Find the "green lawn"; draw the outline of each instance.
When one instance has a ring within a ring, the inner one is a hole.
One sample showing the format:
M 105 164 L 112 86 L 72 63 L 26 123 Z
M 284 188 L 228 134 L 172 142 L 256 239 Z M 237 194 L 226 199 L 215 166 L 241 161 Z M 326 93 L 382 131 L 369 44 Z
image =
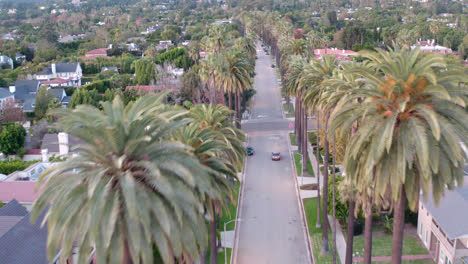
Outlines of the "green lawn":
M 303 200 L 309 231 L 309 233 L 311 240 L 315 262 L 322 264 L 333 264 L 333 258 L 331 253 L 323 256 L 320 253 L 322 242 L 322 229 L 315 228 L 317 216 L 317 198 L 308 198 Z M 330 253 L 333 249 L 332 242 L 332 235 L 329 229 L 329 243 Z M 338 255 L 337 256 L 337 263 L 340 263 Z
M 290 144 L 293 146 L 297 146 L 296 141 L 296 137 L 294 133 L 289 133 L 290 140 Z
M 301 174 L 302 169 L 301 160 L 301 156 L 299 153 L 295 152 L 294 153 L 294 157 L 297 173 L 298 176 L 302 175 Z M 307 159 L 308 171 L 308 175 L 304 175 L 307 177 L 314 177 L 314 174 L 311 163 L 310 164 L 310 159 Z
M 286 114 L 287 112 L 286 117 L 288 118 L 295 117 L 295 113 L 294 106 L 292 103 L 290 103 L 292 112 L 288 112 L 289 110 L 288 104 L 286 103 L 284 104 L 283 105 L 283 109 Z
M 375 235 L 372 240 L 372 256 L 392 256 L 392 237 L 391 233 L 386 235 L 377 237 Z M 421 246 L 419 239 L 408 235 L 405 235 L 403 243 L 403 255 L 421 255 L 428 254 L 427 250 Z M 353 251 L 355 252 L 357 251 L 362 252 L 364 247 L 364 239 L 363 235 L 354 237 L 354 246 Z M 415 263 L 413 262 L 403 262 L 406 263 Z M 424 260 L 426 264 L 428 260 Z

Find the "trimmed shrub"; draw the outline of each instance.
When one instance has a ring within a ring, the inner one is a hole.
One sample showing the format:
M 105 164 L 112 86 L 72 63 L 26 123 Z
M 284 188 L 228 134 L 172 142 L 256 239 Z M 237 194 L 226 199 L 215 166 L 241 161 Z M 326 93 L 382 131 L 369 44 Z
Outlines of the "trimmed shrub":
M 31 161 L 24 161 L 17 159 L 9 161 L 0 161 L 0 174 L 3 174 L 8 175 L 16 171 L 21 171 L 25 169 L 31 165 L 38 162 L 37 160 Z

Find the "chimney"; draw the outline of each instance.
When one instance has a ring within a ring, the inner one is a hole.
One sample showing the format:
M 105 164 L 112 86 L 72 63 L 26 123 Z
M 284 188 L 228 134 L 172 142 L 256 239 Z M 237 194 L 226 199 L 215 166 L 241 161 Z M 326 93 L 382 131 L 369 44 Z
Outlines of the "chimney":
M 10 93 L 15 93 L 16 91 L 16 89 L 15 84 L 10 84 L 9 89 Z
M 61 132 L 59 133 L 58 134 L 59 151 L 59 155 L 68 155 L 69 151 L 69 137 L 67 133 Z
M 51 64 L 51 69 L 53 74 L 56 74 L 56 64 L 54 63 Z
M 42 162 L 49 162 L 48 153 L 48 149 L 41 149 Z

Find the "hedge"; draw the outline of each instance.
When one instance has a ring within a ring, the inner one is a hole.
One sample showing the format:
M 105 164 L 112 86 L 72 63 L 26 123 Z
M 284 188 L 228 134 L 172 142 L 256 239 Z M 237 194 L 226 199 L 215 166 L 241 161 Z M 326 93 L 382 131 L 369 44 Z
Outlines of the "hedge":
M 30 161 L 24 161 L 17 159 L 9 161 L 0 161 L 0 174 L 3 174 L 8 175 L 16 171 L 21 171 L 25 169 L 31 165 L 36 163 L 40 161 L 36 160 Z

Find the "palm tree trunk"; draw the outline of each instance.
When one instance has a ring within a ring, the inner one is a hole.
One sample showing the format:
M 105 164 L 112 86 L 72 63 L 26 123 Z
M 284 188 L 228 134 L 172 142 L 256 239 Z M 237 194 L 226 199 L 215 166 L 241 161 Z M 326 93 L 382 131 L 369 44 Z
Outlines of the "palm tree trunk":
M 206 255 L 206 251 L 204 250 L 200 250 L 199 260 L 199 264 L 206 264 L 207 262 Z
M 303 109 L 303 157 L 302 155 L 303 161 L 303 167 L 302 165 L 303 172 L 303 176 L 307 174 L 308 172 L 308 166 L 307 143 L 307 115 L 305 109 Z
M 405 190 L 403 185 L 400 196 L 400 199 L 396 205 L 394 215 L 393 230 L 392 253 L 392 264 L 402 264 L 402 251 L 404 231 L 405 208 L 406 206 L 406 195 Z
M 210 221 L 210 264 L 217 264 L 218 257 L 217 256 L 217 243 L 216 245 L 217 238 L 216 219 L 215 207 L 213 203 L 212 206 L 212 212 L 213 216 L 211 220 Z
M 346 247 L 346 251 L 345 264 L 352 264 L 353 262 L 353 247 L 354 227 L 354 214 L 355 206 L 356 204 L 354 199 L 353 199 L 349 201 L 348 223 L 347 230 Z
M 372 217 L 373 217 L 372 213 L 373 201 L 373 194 L 372 194 L 370 199 L 372 200 L 368 201 L 367 205 L 365 209 L 365 217 L 364 244 L 364 264 L 371 264 L 372 250 L 372 227 L 373 221 Z
M 322 208 L 323 216 L 322 239 L 322 248 L 321 250 L 322 254 L 330 253 L 329 252 L 328 225 L 328 217 L 327 219 L 328 211 L 327 213 L 328 205 L 328 180 L 329 172 L 328 174 L 329 158 L 329 143 L 327 138 L 328 132 L 328 125 L 329 113 L 327 112 L 325 120 L 325 126 L 324 147 L 325 155 L 323 163 L 324 170 L 323 171 L 324 175 L 323 182 L 323 189 Z
M 299 136 L 299 132 L 301 127 L 301 124 L 299 116 L 300 112 L 298 109 L 299 101 L 297 96 L 295 99 L 296 105 L 295 103 L 297 111 L 295 113 L 295 135 L 296 145 L 299 145 L 299 139 L 298 141 Z
M 133 263 L 130 250 L 129 243 L 127 239 L 124 239 L 124 251 L 122 257 L 122 264 L 131 264 Z
M 336 176 L 335 171 L 336 163 L 335 165 L 336 151 L 336 141 L 335 136 L 333 136 L 332 149 L 333 153 L 332 154 L 332 179 L 333 183 L 332 196 L 333 202 L 332 200 L 333 208 L 332 207 L 333 215 L 333 226 L 332 230 L 333 234 L 333 264 L 336 264 L 336 252 L 337 248 L 336 243 L 336 212 L 335 208 L 336 204 L 335 197 L 336 191 Z
M 317 195 L 318 199 L 317 206 L 317 211 L 316 228 L 321 228 L 321 216 L 320 203 L 321 199 L 320 192 L 320 180 L 321 176 L 320 169 L 320 146 L 319 127 L 319 111 L 317 111 L 316 118 L 316 129 L 317 143 L 316 150 L 317 168 L 318 172 L 317 179 Z
M 303 113 L 302 102 L 300 98 L 299 101 L 299 107 L 298 105 L 299 112 L 298 116 L 299 120 L 299 129 L 297 137 L 296 135 L 296 140 L 298 147 L 298 149 L 299 153 L 303 153 L 302 148 L 303 147 L 302 145 L 303 123 Z
M 355 224 L 354 222 L 355 218 L 354 217 L 354 213 L 356 205 L 356 202 L 353 196 L 353 199 L 349 200 L 348 203 L 348 221 L 347 232 L 346 247 L 346 251 L 345 264 L 352 264 L 353 258 L 353 248 L 354 228 Z M 353 135 L 357 132 L 358 128 L 358 122 L 356 122 L 356 125 L 352 127 L 352 135 Z
M 236 93 L 236 123 L 236 127 L 240 129 L 241 127 L 241 105 L 240 101 L 241 99 L 240 92 L 237 88 Z

